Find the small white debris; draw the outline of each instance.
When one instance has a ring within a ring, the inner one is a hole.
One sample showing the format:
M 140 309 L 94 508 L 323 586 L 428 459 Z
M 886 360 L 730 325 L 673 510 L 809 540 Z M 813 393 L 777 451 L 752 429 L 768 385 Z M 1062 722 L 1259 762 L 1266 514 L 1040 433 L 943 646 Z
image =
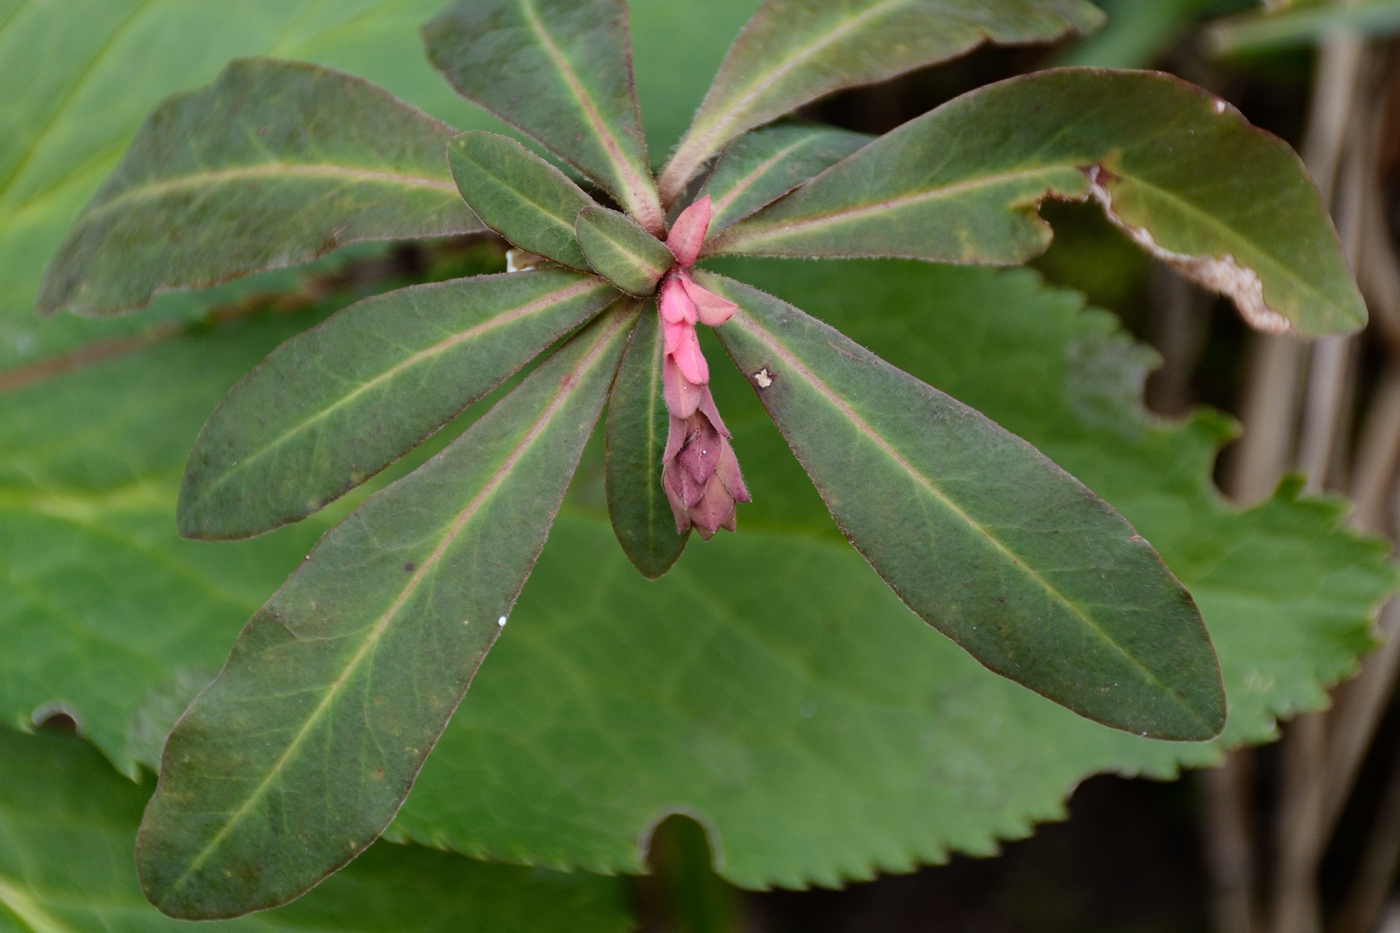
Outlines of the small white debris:
M 1228 105 L 1224 100 L 1218 99 L 1215 102 L 1214 107 L 1216 114 L 1224 114 Z
M 507 616 L 503 615 L 498 618 L 498 627 L 504 627 L 507 622 Z
M 546 260 L 542 257 L 524 250 L 516 249 L 511 249 L 506 252 L 507 273 L 513 273 L 531 270 L 543 264 Z
M 765 389 L 769 387 L 773 384 L 773 377 L 766 367 L 754 374 L 754 378 L 760 388 Z

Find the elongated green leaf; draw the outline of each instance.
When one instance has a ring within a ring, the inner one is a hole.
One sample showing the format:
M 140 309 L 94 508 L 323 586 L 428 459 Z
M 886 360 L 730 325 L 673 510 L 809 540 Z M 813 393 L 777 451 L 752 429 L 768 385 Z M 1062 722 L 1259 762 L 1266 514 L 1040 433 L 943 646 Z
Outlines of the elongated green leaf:
M 1287 47 L 1313 43 L 1331 32 L 1345 30 L 1378 37 L 1392 35 L 1400 30 L 1400 3 L 1395 0 L 1356 0 L 1344 3 L 1335 2 L 1291 8 L 1273 12 L 1248 13 L 1222 20 L 1212 25 L 1206 34 L 1218 52 L 1226 53 Z
M 662 235 L 666 226 L 653 181 L 634 88 L 626 3 L 621 0 L 458 0 L 422 28 L 430 59 L 458 92 L 534 138 L 606 190 L 651 233 Z
M 873 137 L 823 126 L 807 124 L 784 124 L 754 131 L 738 139 L 726 150 L 698 196 L 709 195 L 712 199 L 712 217 L 708 231 L 712 237 L 784 195 L 812 177 L 871 142 Z
M 605 397 L 636 312 L 625 304 L 580 335 L 426 466 L 374 496 L 322 540 L 308 560 L 251 620 L 220 677 L 190 707 L 166 743 L 157 791 L 146 813 L 136 851 L 143 889 L 163 913 L 191 919 L 227 917 L 289 901 L 353 858 L 387 826 L 507 617 L 540 549 Z
M 210 539 L 248 537 L 305 517 L 381 470 L 534 358 L 554 341 L 594 315 L 618 295 L 597 277 L 556 269 L 476 277 L 407 288 L 362 301 L 280 347 L 231 390 L 202 431 L 190 456 L 181 491 L 179 518 L 182 535 Z
M 1218 666 L 1195 604 L 1153 551 L 1114 510 L 1033 448 L 975 411 L 891 366 L 798 309 L 735 281 L 707 275 L 702 282 L 740 305 L 741 312 L 718 333 L 820 491 L 839 526 L 883 578 L 917 614 L 961 645 L 988 667 L 1097 722 L 1157 738 L 1203 740 L 1219 734 L 1226 715 Z
M 595 205 L 580 212 L 575 221 L 577 241 L 593 269 L 625 292 L 640 297 L 652 295 L 660 278 L 674 265 L 674 258 L 665 244 L 650 234 L 628 216 Z
M 168 99 L 153 112 L 117 170 L 96 194 L 47 268 L 36 303 L 42 313 L 67 309 L 87 316 L 112 314 L 143 306 L 157 290 L 207 287 L 251 272 L 309 261 L 346 243 L 463 233 L 482 227 L 461 201 L 448 175 L 444 149 L 452 130 L 358 78 L 310 65 L 272 60 L 234 61 L 211 87 Z
M 677 533 L 676 522 L 661 484 L 662 461 L 668 434 L 669 415 L 663 396 L 662 376 L 663 340 L 654 302 L 646 305 L 631 336 L 609 398 L 606 431 L 607 453 L 605 483 L 609 516 L 619 543 L 636 568 L 647 578 L 655 581 L 669 571 L 685 549 L 690 532 Z
M 0 929 L 15 933 L 159 933 L 189 929 L 186 924 L 162 916 L 141 896 L 130 854 L 148 789 L 121 779 L 81 739 L 55 734 L 24 736 L 0 728 Z M 297 904 L 275 911 L 207 927 L 212 933 L 287 933 L 331 930 L 346 933 L 400 933 L 404 931 L 588 931 L 620 933 L 633 929 L 625 885 L 618 880 L 580 874 L 564 875 L 489 864 L 420 848 L 381 845 L 374 848 L 349 870 Z
M 1331 223 L 1301 162 L 1285 143 L 1251 126 L 1226 102 L 1166 74 L 1073 68 L 1016 78 L 969 93 L 887 135 L 711 243 L 710 252 L 795 256 L 895 256 L 948 262 L 1015 264 L 1044 252 L 1053 234 L 1032 208 L 1046 197 L 1098 200 L 1112 220 L 1150 253 L 1201 284 L 1229 295 L 1252 326 L 1275 332 L 1292 330 L 1305 337 L 1352 331 L 1366 323 L 1366 311 Z
M 981 43 L 1015 44 L 1051 41 L 1096 26 L 1103 18 L 1099 10 L 1084 0 L 766 0 L 734 42 L 691 126 L 660 178 L 663 201 L 670 204 L 702 163 L 731 139 L 839 89 L 878 82 L 964 54 Z
M 512 139 L 481 131 L 473 131 L 454 138 L 447 149 L 453 175 L 462 197 L 484 223 L 517 247 L 574 269 L 589 270 L 589 266 L 576 241 L 574 222 L 580 210 L 597 204 L 564 174 Z

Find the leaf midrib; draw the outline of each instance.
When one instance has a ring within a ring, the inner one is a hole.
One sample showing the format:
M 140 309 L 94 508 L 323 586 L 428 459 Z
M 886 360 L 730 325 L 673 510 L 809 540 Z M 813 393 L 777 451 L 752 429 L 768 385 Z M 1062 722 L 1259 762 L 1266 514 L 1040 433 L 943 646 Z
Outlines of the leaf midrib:
M 1093 160 L 1066 159 L 1063 163 L 1042 164 L 1031 168 L 976 177 L 946 185 L 795 220 L 751 224 L 746 231 L 738 225 L 714 240 L 706 255 L 719 255 L 726 252 L 741 253 L 755 243 L 761 246 L 766 240 L 780 240 L 795 233 L 803 234 L 889 210 L 896 210 L 914 204 L 953 198 L 966 193 L 1012 181 L 1032 180 L 1037 176 L 1068 169 L 1079 171 L 1083 165 L 1098 164 Z M 1328 307 L 1336 308 L 1335 302 L 1305 279 L 1293 273 L 1287 264 L 1243 234 L 1191 202 L 1138 176 L 1118 170 L 1119 176 L 1173 204 L 1202 224 L 1214 228 L 1224 240 L 1237 247 L 1228 254 L 1239 260 L 1239 247 L 1267 261 L 1276 275 L 1286 278 Z M 1190 258 L 1198 258 L 1205 254 L 1178 254 Z M 1246 263 L 1252 269 L 1257 263 Z
M 616 252 L 633 260 L 635 268 L 640 272 L 651 277 L 654 282 L 660 279 L 670 268 L 650 264 L 646 257 L 632 251 L 625 240 L 614 237 L 604 224 L 595 223 L 594 228 L 607 243 L 613 246 Z
M 242 456 L 214 481 L 205 485 L 203 494 L 191 504 L 191 508 L 199 507 L 212 493 L 222 488 L 245 471 L 249 465 L 261 459 L 313 425 L 323 420 L 361 396 L 406 370 L 468 341 L 597 288 L 611 288 L 601 279 L 592 277 L 537 299 L 525 305 L 500 314 L 415 353 L 363 383 L 306 419 L 292 426 L 266 445 Z
M 533 0 L 519 0 L 521 9 L 529 28 L 536 36 L 579 106 L 587 125 L 613 166 L 617 182 L 622 190 L 617 193 L 627 202 L 626 207 L 648 226 L 655 223 L 659 214 L 659 205 L 637 202 L 637 198 L 644 198 L 647 189 L 654 186 L 643 180 L 637 169 L 622 151 L 593 100 L 586 91 L 567 58 L 550 37 L 534 6 Z
M 722 218 L 724 213 L 743 193 L 747 191 L 761 178 L 795 151 L 811 143 L 817 137 L 813 136 L 798 140 L 783 148 L 761 163 L 746 175 L 741 177 L 722 197 L 712 203 L 712 215 L 717 221 Z M 739 216 L 720 229 L 724 229 L 745 218 Z M 713 220 L 711 226 L 712 232 L 718 224 Z
M 825 213 L 813 214 L 791 220 L 775 220 L 764 223 L 760 216 L 743 227 L 737 226 L 714 241 L 712 254 L 730 251 L 740 252 L 754 242 L 761 244 L 766 240 L 780 240 L 795 233 L 805 234 L 831 226 L 862 219 L 869 215 L 896 210 L 912 205 L 954 198 L 963 194 L 1009 182 L 1033 179 L 1037 175 L 1074 167 L 1073 162 L 1062 165 L 1049 165 L 979 176 L 929 189 L 920 190 Z M 819 176 L 807 185 L 816 185 L 823 177 Z M 779 202 L 779 206 L 791 206 L 792 202 Z
M 691 146 L 698 146 L 706 152 L 712 151 L 717 144 L 715 140 L 720 138 L 734 126 L 740 124 L 746 119 L 753 102 L 801 64 L 859 28 L 871 19 L 875 19 L 898 7 L 907 5 L 910 0 L 885 0 L 837 26 L 824 35 L 819 37 L 777 67 L 750 80 L 739 94 L 738 100 L 720 109 L 718 104 L 709 104 L 717 118 L 693 135 L 699 141 Z
M 491 167 L 472 157 L 471 161 L 486 178 L 494 182 L 501 188 L 515 196 L 516 200 L 532 207 L 552 224 L 564 231 L 572 240 L 575 233 L 574 223 L 568 220 L 535 197 L 532 191 L 524 189 L 513 184 L 501 173 L 493 171 Z M 570 194 L 576 193 L 583 204 L 580 210 L 596 203 L 570 181 L 563 179 L 575 189 Z
M 648 374 L 648 393 L 646 423 L 647 438 L 645 448 L 646 465 L 645 484 L 648 520 L 646 526 L 649 537 L 655 527 L 653 517 L 659 513 L 662 486 L 660 480 L 661 471 L 656 459 L 657 441 L 656 409 L 661 390 L 663 358 L 663 346 L 659 327 L 651 349 L 651 363 Z
M 94 207 L 81 218 L 80 222 L 85 225 L 116 208 L 135 202 L 153 200 L 178 191 L 247 180 L 292 177 L 322 178 L 436 190 L 458 198 L 456 187 L 451 181 L 400 173 L 377 171 L 325 164 L 317 165 L 279 162 L 191 173 L 128 189 Z
M 961 508 L 939 488 L 934 481 L 915 468 L 865 420 L 851 408 L 828 386 L 791 354 L 782 343 L 749 315 L 740 310 L 743 318 L 741 322 L 802 378 L 886 456 L 929 491 L 933 498 L 970 527 L 1048 594 L 1084 623 L 1089 630 L 1123 658 L 1150 683 L 1156 686 L 1195 721 L 1210 730 L 1212 725 L 1206 722 L 1155 674 L 1114 640 L 1075 603 L 1042 576 L 988 529 Z
M 0 202 L 31 164 L 36 153 L 67 114 L 69 109 L 92 75 L 123 36 L 145 13 L 156 0 L 142 0 L 105 39 L 83 68 L 49 116 L 44 126 L 34 138 L 20 163 L 0 183 Z M 11 22 L 7 19 L 5 27 Z
M 395 617 L 442 558 L 477 512 L 496 493 L 515 467 L 551 425 L 581 381 L 582 376 L 598 362 L 614 334 L 626 320 L 626 315 L 618 315 L 610 325 L 601 329 L 592 346 L 559 383 L 551 400 L 480 490 L 453 520 L 430 555 L 415 568 L 397 597 L 370 627 L 364 642 L 329 686 L 323 699 L 309 715 L 265 776 L 243 804 L 229 818 L 205 847 L 198 852 L 165 892 L 162 903 L 168 902 L 198 871 L 266 793 L 363 663 L 374 651 Z

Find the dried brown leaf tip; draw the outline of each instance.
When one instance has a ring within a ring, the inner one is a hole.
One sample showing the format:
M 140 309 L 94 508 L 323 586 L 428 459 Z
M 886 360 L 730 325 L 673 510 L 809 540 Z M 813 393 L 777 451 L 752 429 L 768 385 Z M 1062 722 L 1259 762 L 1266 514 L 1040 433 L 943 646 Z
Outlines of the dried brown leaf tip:
M 700 346 L 695 325 L 719 326 L 729 320 L 737 306 L 696 284 L 688 271 L 700 253 L 710 222 L 711 204 L 708 195 L 686 208 L 677 218 L 666 241 L 677 262 L 661 283 L 658 306 L 664 337 L 663 386 L 670 419 L 668 439 L 663 459 L 662 483 L 676 519 L 678 533 L 695 527 L 706 540 L 722 528 L 733 531 L 736 526 L 736 503 L 751 501 L 730 443 L 730 434 L 716 409 L 709 387 L 709 369 Z

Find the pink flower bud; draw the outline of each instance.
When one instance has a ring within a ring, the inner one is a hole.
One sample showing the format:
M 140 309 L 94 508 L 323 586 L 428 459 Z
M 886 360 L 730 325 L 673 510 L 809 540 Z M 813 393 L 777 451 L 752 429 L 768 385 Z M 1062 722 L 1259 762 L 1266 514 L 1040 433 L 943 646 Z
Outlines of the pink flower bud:
M 663 360 L 663 388 L 666 405 L 672 416 L 681 419 L 687 418 L 696 411 L 701 401 L 703 387 L 690 382 L 683 377 L 673 358 L 668 353 Z
M 698 311 L 684 284 L 683 276 L 689 278 L 683 273 L 666 277 L 660 289 L 659 310 L 662 321 L 668 324 L 686 323 L 692 325 L 698 320 Z
M 749 502 L 751 498 L 744 484 L 737 461 L 722 423 L 711 420 L 714 404 L 708 387 L 700 385 L 701 401 L 688 417 L 671 416 L 668 440 L 663 460 L 662 483 L 680 533 L 694 526 L 705 540 L 722 528 L 734 530 L 736 526 L 736 502 Z
M 711 198 L 707 195 L 686 208 L 676 219 L 666 240 L 666 244 L 678 263 L 685 268 L 693 265 L 701 251 L 711 218 Z
M 696 319 L 707 326 L 717 327 L 727 322 L 737 309 L 737 305 L 701 287 L 695 283 L 688 273 L 682 271 L 672 279 L 679 282 L 691 304 L 696 310 Z
M 709 372 L 696 331 L 696 323 L 717 327 L 732 318 L 737 306 L 697 285 L 687 270 L 699 256 L 712 214 L 708 195 L 681 212 L 672 227 L 666 243 L 678 264 L 662 282 L 658 298 L 658 311 L 663 331 L 663 391 L 670 418 L 668 439 L 663 456 L 662 484 L 681 534 L 693 527 L 707 540 L 721 528 L 736 529 L 736 503 L 751 501 L 730 442 L 731 435 L 720 416 L 708 386 Z
M 666 339 L 668 353 L 674 360 L 684 378 L 695 385 L 706 385 L 709 381 L 708 365 L 703 355 L 695 328 L 688 323 L 678 325 L 666 325 L 667 330 Z M 672 327 L 675 327 L 676 339 L 675 347 L 671 347 Z

